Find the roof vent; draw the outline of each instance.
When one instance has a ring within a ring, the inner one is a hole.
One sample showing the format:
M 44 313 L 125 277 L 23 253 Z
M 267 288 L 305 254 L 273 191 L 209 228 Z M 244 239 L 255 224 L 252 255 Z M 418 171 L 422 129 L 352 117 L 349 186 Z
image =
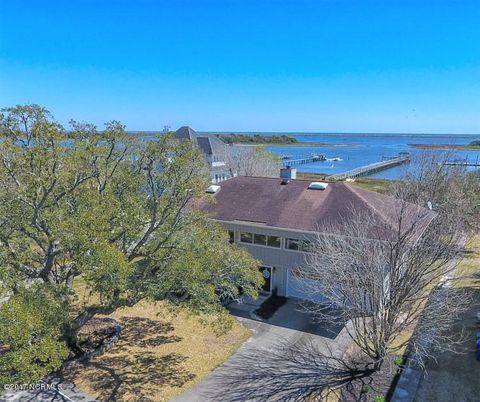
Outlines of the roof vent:
M 206 191 L 208 193 L 213 194 L 219 191 L 221 187 L 222 186 L 214 185 L 213 184 L 209 186 Z
M 319 182 L 311 182 L 309 186 L 308 185 L 308 189 L 319 190 L 324 190 L 327 188 L 328 184 L 329 183 Z

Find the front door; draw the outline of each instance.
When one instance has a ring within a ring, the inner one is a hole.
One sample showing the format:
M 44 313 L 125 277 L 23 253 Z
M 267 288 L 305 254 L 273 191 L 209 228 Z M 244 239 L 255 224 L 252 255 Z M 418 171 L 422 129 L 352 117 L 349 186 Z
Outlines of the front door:
M 260 267 L 260 272 L 261 272 L 264 279 L 264 283 L 261 290 L 263 292 L 270 293 L 271 291 L 272 270 L 272 268 L 268 267 Z

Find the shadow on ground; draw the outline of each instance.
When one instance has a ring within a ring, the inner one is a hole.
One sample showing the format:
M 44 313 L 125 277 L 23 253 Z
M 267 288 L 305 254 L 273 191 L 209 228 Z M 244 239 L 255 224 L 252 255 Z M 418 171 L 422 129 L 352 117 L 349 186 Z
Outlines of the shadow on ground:
M 319 322 L 314 319 L 313 315 L 306 310 L 305 306 L 308 302 L 291 299 L 287 299 L 287 302 L 278 308 L 271 318 L 263 320 L 256 316 L 251 314 L 256 307 L 254 306 L 249 310 L 243 307 L 238 309 L 238 304 L 232 304 L 227 307 L 232 315 L 267 323 L 271 325 L 277 326 L 320 336 L 330 339 L 335 339 L 343 328 L 345 324 L 333 320 L 330 322 Z M 335 316 L 335 312 L 332 311 L 332 316 Z
M 101 401 L 122 401 L 125 391 L 136 396 L 135 400 L 142 401 L 150 401 L 153 394 L 151 389 L 160 388 L 165 386 L 180 387 L 196 376 L 183 367 L 187 357 L 177 353 L 173 353 L 166 355 L 156 355 L 150 349 L 165 344 L 179 342 L 182 338 L 170 333 L 175 329 L 171 323 L 154 321 L 144 318 L 132 317 L 120 320 L 122 331 L 120 338 L 116 346 L 108 353 L 90 362 L 78 366 L 72 369 L 72 374 L 81 376 L 98 395 Z
M 266 354 L 261 350 L 252 349 L 237 356 L 235 360 L 227 362 L 224 370 L 217 370 L 212 377 L 217 387 L 212 386 L 200 396 L 202 401 L 217 402 L 233 402 L 256 401 L 261 402 L 306 401 L 315 401 L 324 400 L 336 389 L 342 387 L 361 388 L 362 384 L 368 383 L 372 370 L 361 361 L 345 360 L 334 356 L 330 350 L 321 349 L 311 341 L 306 340 L 295 343 L 280 341 Z

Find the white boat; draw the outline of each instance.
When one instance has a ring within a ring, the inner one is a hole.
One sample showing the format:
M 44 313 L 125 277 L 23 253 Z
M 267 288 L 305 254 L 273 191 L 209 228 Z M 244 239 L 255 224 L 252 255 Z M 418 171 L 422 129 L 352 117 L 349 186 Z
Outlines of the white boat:
M 339 161 L 343 161 L 343 159 L 339 157 L 336 157 L 332 158 L 328 158 L 325 160 L 330 161 L 334 161 L 332 162 Z

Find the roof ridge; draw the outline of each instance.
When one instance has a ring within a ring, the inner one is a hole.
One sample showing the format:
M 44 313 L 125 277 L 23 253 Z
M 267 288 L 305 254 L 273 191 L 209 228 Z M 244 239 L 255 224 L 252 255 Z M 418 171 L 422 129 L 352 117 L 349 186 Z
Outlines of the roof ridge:
M 395 228 L 387 216 L 386 216 L 380 211 L 363 196 L 358 190 L 361 190 L 349 185 L 345 185 L 346 189 L 347 188 L 358 198 L 366 205 L 377 214 L 388 227 L 394 230 L 395 230 Z M 371 190 L 365 189 L 360 189 L 363 191 L 370 192 L 368 193 L 373 193 L 376 195 L 383 196 L 383 194 Z

